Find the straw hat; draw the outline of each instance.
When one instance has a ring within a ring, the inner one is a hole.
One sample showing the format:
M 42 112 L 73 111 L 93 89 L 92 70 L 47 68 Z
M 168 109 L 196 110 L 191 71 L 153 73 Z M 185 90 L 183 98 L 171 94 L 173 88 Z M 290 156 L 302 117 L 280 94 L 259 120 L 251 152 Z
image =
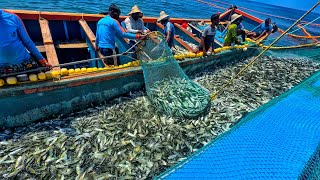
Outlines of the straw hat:
M 134 5 L 132 8 L 131 13 L 130 11 L 129 15 L 136 13 L 140 13 L 143 14 L 143 13 L 139 8 L 137 5 Z
M 157 21 L 160 22 L 160 21 L 168 18 L 171 16 L 167 15 L 164 11 L 161 11 L 160 14 L 160 16 Z
M 238 14 L 233 14 L 231 17 L 231 22 L 230 20 L 231 23 L 238 19 L 239 18 L 243 16 Z

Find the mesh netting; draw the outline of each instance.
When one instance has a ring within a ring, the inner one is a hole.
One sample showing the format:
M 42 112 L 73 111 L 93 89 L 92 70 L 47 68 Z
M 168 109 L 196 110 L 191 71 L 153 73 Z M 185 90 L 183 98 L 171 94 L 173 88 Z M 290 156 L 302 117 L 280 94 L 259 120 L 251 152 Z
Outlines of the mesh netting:
M 139 47 L 138 56 L 141 61 L 141 65 L 143 70 L 146 89 L 149 99 L 158 110 L 170 116 L 186 118 L 194 118 L 199 116 L 206 112 L 210 106 L 210 96 L 208 92 L 204 90 L 201 86 L 191 81 L 178 64 L 174 58 L 171 51 L 166 42 L 162 34 L 158 32 L 150 33 L 143 43 L 141 43 Z
M 301 84 L 275 99 L 243 118 L 239 123 L 226 133 L 220 136 L 198 151 L 186 160 L 175 166 L 159 177 L 161 179 L 311 179 L 320 179 L 320 77 L 320 72 L 319 72 Z

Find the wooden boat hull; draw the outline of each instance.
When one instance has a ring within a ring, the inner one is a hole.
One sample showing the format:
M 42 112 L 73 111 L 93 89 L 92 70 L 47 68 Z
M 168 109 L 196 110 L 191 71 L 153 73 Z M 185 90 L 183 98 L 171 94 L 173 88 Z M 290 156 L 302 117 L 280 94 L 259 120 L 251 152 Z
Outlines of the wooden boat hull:
M 84 109 L 93 104 L 98 104 L 112 99 L 118 96 L 124 95 L 130 92 L 143 89 L 144 85 L 144 81 L 142 71 L 140 67 L 130 67 L 128 68 L 109 71 L 102 71 L 77 75 L 67 76 L 58 81 L 47 80 L 47 81 L 2 87 L 0 90 L 0 103 L 1 107 L 0 116 L 0 127 L 8 127 L 25 126 L 39 120 L 46 119 L 54 116 L 71 114 L 71 112 Z M 105 15 L 44 12 L 17 10 L 8 10 L 18 15 L 22 19 L 31 38 L 37 45 L 38 49 L 48 60 L 53 65 L 59 66 L 64 63 L 75 62 L 85 59 L 96 58 L 95 45 L 95 40 L 96 24 Z M 239 49 L 227 50 L 210 57 L 185 60 L 179 62 L 179 63 L 188 76 L 198 72 L 206 68 L 210 68 L 217 64 L 221 65 L 251 56 L 258 51 L 256 48 L 250 48 L 246 51 Z M 175 42 L 188 51 L 195 51 L 185 42 L 190 42 L 194 44 L 200 43 L 200 39 L 192 33 L 188 32 L 180 26 L 183 22 L 202 21 L 194 19 L 185 19 L 171 18 L 171 21 L 174 25 L 179 36 L 175 36 Z M 157 18 L 148 17 L 144 17 L 144 21 L 150 30 L 162 30 L 163 26 L 156 22 Z M 122 39 L 116 38 L 116 44 L 118 45 L 120 53 L 126 51 L 129 47 L 126 39 Z M 102 62 L 94 63 L 86 64 L 83 63 L 69 66 L 66 68 L 99 67 L 103 67 Z M 132 59 L 123 57 L 119 60 L 124 64 Z M 231 11 L 226 11 L 220 18 L 226 18 Z M 216 43 L 215 47 L 222 46 Z M 120 18 L 122 21 L 125 17 Z M 257 24 L 254 20 L 250 20 Z
M 59 115 L 66 115 L 78 110 L 84 109 L 93 104 L 98 104 L 133 91 L 141 90 L 144 86 L 144 81 L 142 71 L 140 67 L 133 67 L 122 71 L 118 70 L 113 72 L 106 72 L 62 80 L 54 82 L 54 81 L 41 82 L 34 84 L 27 84 L 19 86 L 15 86 L 0 90 L 0 103 L 2 108 L 0 115 L 0 127 L 8 127 L 25 126 L 36 121 Z M 211 68 L 215 65 L 221 65 L 239 60 L 254 55 L 258 50 L 254 48 L 250 48 L 245 52 L 241 49 L 237 49 L 225 51 L 217 55 L 206 58 L 192 59 L 178 62 L 188 76 L 202 71 L 206 68 Z

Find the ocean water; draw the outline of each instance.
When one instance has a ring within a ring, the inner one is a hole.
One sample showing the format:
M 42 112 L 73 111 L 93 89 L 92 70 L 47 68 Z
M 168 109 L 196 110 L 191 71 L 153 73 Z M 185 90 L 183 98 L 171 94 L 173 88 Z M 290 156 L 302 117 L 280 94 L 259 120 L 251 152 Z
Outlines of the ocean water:
M 173 17 L 188 18 L 209 18 L 211 14 L 219 11 L 223 13 L 224 9 L 215 8 L 207 5 L 196 0 L 160 0 L 156 1 L 146 0 L 141 1 L 137 0 L 124 0 L 120 1 L 114 0 L 93 0 L 89 1 L 85 0 L 45 0 L 47 1 L 39 0 L 0 0 L 0 8 L 9 9 L 20 9 L 42 11 L 76 12 L 79 13 L 97 13 L 106 11 L 110 3 L 114 3 L 120 7 L 122 11 L 122 15 L 127 15 L 130 11 L 131 7 L 135 4 L 139 6 L 146 16 L 158 16 L 161 10 L 163 10 Z M 297 20 L 304 12 L 287 8 L 259 3 L 253 1 L 245 0 L 240 1 L 236 0 L 220 0 L 226 3 L 238 5 L 240 10 L 243 7 L 258 11 L 275 15 L 289 17 Z M 221 2 L 209 0 L 203 0 L 212 3 L 224 8 L 228 8 L 229 4 L 222 4 Z M 313 13 L 306 19 L 311 20 L 319 16 L 319 14 Z M 267 17 L 251 11 L 250 14 L 257 15 L 261 18 Z M 282 23 L 287 21 L 279 21 Z

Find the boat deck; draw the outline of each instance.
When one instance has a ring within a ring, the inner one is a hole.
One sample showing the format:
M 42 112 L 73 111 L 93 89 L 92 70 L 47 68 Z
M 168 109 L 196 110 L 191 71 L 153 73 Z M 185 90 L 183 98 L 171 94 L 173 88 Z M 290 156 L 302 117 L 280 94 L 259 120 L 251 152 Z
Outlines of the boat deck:
M 318 179 L 320 176 L 319 172 L 320 156 L 320 71 L 305 81 L 284 94 L 274 99 L 257 110 L 244 117 L 237 125 L 227 132 L 214 140 L 198 151 L 186 160 L 177 165 L 158 177 L 160 179 L 263 179 Z

